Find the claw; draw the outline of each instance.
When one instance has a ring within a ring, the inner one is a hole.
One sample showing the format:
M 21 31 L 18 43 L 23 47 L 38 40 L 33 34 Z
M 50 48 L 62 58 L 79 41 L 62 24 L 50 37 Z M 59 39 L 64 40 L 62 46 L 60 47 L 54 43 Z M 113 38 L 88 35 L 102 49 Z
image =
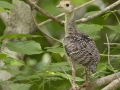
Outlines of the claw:
M 80 86 L 78 87 L 82 88 L 87 87 L 89 84 L 89 82 L 86 82 L 84 83 Z
M 78 86 L 74 86 L 76 87 L 72 87 L 68 90 L 80 90 L 80 87 Z

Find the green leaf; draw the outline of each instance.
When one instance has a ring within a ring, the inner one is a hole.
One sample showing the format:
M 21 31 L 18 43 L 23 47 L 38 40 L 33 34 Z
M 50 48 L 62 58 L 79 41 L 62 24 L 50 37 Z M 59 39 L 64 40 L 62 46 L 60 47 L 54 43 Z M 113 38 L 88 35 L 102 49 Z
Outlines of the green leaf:
M 60 71 L 58 72 L 62 71 L 61 72 L 63 71 L 62 68 L 64 68 L 64 71 L 70 71 L 71 71 L 71 70 L 70 66 L 60 66 L 62 67 L 56 66 L 52 66 L 51 65 L 50 70 L 56 72 Z
M 12 42 L 7 44 L 7 48 L 13 51 L 18 52 L 24 54 L 30 55 L 35 54 L 39 54 L 43 52 L 41 48 L 40 44 L 34 41 L 19 41 L 15 42 Z
M 3 59 L 7 57 L 7 55 L 6 54 L 2 54 L 1 52 L 0 57 L 0 59 Z
M 31 84 L 13 84 L 9 86 L 10 90 L 29 90 L 31 86 Z
M 105 70 L 106 70 L 107 65 L 105 64 L 107 63 L 99 63 L 97 66 L 97 72 L 99 72 Z
M 100 31 L 103 27 L 103 26 L 95 24 L 89 24 L 91 25 L 87 24 L 80 24 L 78 27 L 81 29 L 79 30 L 87 34 L 88 34 Z
M 52 47 L 46 47 L 45 50 L 46 48 L 48 52 L 58 53 L 59 54 L 63 57 L 65 53 L 63 48 L 59 46 L 54 46 Z
M 6 9 L 0 7 L 0 12 L 8 12 L 8 10 L 4 10 Z
M 5 81 L 0 81 L 0 85 L 7 85 L 7 82 Z
M 38 87 L 39 89 L 38 90 L 42 89 L 40 88 L 44 86 L 45 82 L 44 81 L 40 83 Z
M 12 60 L 10 64 L 12 65 L 10 66 L 20 66 L 24 65 L 23 62 L 19 61 L 21 60 L 14 60 L 16 59 Z
M 86 17 L 90 16 L 98 12 L 100 11 L 90 11 L 92 12 L 88 12 L 83 16 Z
M 65 72 L 66 71 L 70 71 L 71 69 L 68 63 L 69 62 L 61 62 L 59 63 L 52 63 L 51 67 L 50 65 L 50 70 L 56 72 L 60 71 L 58 72 L 63 71 L 62 69 L 64 69 Z
M 23 34 L 7 34 L 9 35 L 4 35 L 0 37 L 0 40 L 8 38 L 17 38 L 30 37 L 36 37 L 34 38 L 38 37 L 42 37 L 38 35 Z
M 8 72 L 14 75 L 23 74 L 25 74 L 25 72 L 18 70 L 20 69 L 16 70 L 12 68 L 13 69 L 9 68 L 0 68 L 0 70 L 3 70 Z
M 0 1 L 0 7 L 9 9 L 13 9 L 15 7 L 13 5 L 5 1 Z
M 58 72 L 56 73 L 55 74 L 62 77 L 63 77 L 63 78 L 72 80 L 72 76 L 68 74 L 65 74 Z M 79 77 L 77 77 L 76 76 L 75 81 L 83 81 L 85 80 Z
M 16 60 L 16 59 L 9 57 L 8 56 L 5 60 L 4 58 L 5 64 L 12 66 L 20 66 L 24 65 L 24 62 L 20 60 Z
M 81 24 L 79 25 L 78 26 L 79 30 L 84 33 L 90 36 L 94 39 L 96 39 L 100 38 L 97 33 L 103 28 L 103 26 L 95 24 L 89 24 L 91 25 L 87 24 Z
M 107 69 L 108 69 L 113 72 L 114 72 L 113 68 L 108 65 L 106 65 Z
M 112 26 L 108 25 L 104 25 L 104 26 L 109 28 L 109 29 L 113 30 L 118 33 L 120 33 L 120 25 Z

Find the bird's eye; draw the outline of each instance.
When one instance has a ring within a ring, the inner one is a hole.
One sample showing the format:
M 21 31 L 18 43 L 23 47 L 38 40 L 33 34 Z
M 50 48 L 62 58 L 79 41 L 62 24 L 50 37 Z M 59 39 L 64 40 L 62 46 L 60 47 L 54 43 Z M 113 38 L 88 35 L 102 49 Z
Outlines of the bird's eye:
M 67 7 L 69 7 L 69 4 L 66 4 Z

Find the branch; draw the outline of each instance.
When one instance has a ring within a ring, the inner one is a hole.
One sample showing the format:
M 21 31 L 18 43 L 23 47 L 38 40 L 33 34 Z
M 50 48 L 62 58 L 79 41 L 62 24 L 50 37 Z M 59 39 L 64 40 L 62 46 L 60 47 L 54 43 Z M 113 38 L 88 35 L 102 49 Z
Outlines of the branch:
M 44 32 L 47 30 L 42 29 L 44 28 L 39 27 L 35 19 L 33 14 L 32 13 L 32 17 L 36 25 L 38 30 L 45 36 L 47 37 L 45 37 L 51 45 L 52 44 L 54 43 L 49 40 L 51 39 L 59 43 L 61 43 L 63 42 L 51 36 Z
M 113 81 L 108 85 L 104 88 L 101 90 L 114 90 L 118 88 L 119 86 L 120 88 L 120 80 L 119 82 L 120 78 L 119 77 L 119 80 L 117 79 Z
M 85 22 L 94 18 L 103 14 L 103 13 L 107 13 L 105 12 L 111 9 L 112 9 L 120 4 L 120 0 L 119 0 L 114 3 L 110 5 L 104 9 L 92 15 L 85 18 L 84 18 L 77 20 L 76 21 L 77 25 L 78 24 L 82 22 Z M 92 0 L 92 1 L 86 3 L 74 9 L 76 10 L 91 3 L 95 1 L 96 0 Z M 39 24 L 39 26 L 41 26 L 51 21 L 51 19 L 49 19 Z M 60 17 L 64 15 L 64 13 L 61 14 L 55 17 L 56 18 Z M 60 25 L 63 25 L 63 22 L 61 22 Z
M 111 57 L 120 57 L 120 55 L 109 55 Z M 100 54 L 100 56 L 107 56 L 107 57 L 109 56 L 106 54 Z
M 49 18 L 53 20 L 61 25 L 63 25 L 63 22 L 59 19 L 45 11 L 41 8 L 39 7 L 34 3 L 33 3 L 29 0 L 27 0 L 28 4 L 33 8 L 42 14 Z
M 76 21 L 77 25 L 78 24 L 82 22 L 85 22 L 94 18 L 103 14 L 103 13 L 107 13 L 105 12 L 111 9 L 112 9 L 120 4 L 120 0 L 119 0 L 114 3 L 110 5 L 104 9 L 92 15 L 85 18 L 84 18 L 77 20 Z
M 114 72 L 115 73 L 116 73 L 110 62 L 110 55 L 109 57 L 110 53 L 110 49 L 109 40 L 107 35 L 106 33 L 106 37 L 108 45 L 108 63 L 110 67 L 111 67 Z M 118 78 L 117 74 L 116 75 Z
M 6 25 L 7 25 L 8 19 L 8 14 L 6 13 L 0 13 L 0 17 L 4 23 Z
M 80 89 L 83 90 L 94 90 L 94 89 L 103 85 L 111 83 L 111 82 L 119 77 L 120 79 L 120 72 L 117 73 L 118 77 L 116 77 L 116 74 L 109 75 L 105 77 L 100 78 L 96 80 L 95 81 L 90 83 L 88 86 L 88 87 Z M 107 90 L 109 90 L 108 88 Z M 113 90 L 113 89 L 112 88 L 112 90 Z
M 77 10 L 83 7 L 88 5 L 93 2 L 97 0 L 92 0 L 82 5 L 75 8 L 75 10 Z M 49 19 L 39 24 L 38 25 L 39 27 L 52 21 L 52 19 Z M 54 17 L 58 18 L 65 15 L 66 14 L 62 13 L 56 16 Z
M 120 45 L 120 43 L 109 43 L 109 45 Z M 108 43 L 105 43 L 103 44 L 108 45 Z

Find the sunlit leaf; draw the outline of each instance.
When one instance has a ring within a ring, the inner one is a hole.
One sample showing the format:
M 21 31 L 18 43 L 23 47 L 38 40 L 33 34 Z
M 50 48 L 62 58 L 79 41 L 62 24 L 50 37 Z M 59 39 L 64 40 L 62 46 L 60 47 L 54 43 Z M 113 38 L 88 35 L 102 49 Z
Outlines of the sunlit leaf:
M 20 66 L 25 65 L 19 60 L 14 60 L 16 59 L 12 60 L 10 64 L 13 66 Z
M 12 66 L 20 66 L 24 65 L 24 62 L 20 60 L 17 60 L 13 58 L 9 57 L 5 58 L 7 59 L 4 59 L 5 64 Z
M 6 9 L 0 7 L 0 12 L 8 12 L 8 10 L 4 10 Z
M 54 46 L 56 47 L 48 47 L 46 48 L 48 52 L 58 53 L 59 54 L 63 57 L 63 56 L 65 53 L 63 48 L 62 47 L 58 47 Z
M 3 70 L 8 72 L 14 75 L 17 75 L 22 73 L 23 74 L 25 72 L 18 70 L 16 70 L 12 68 L 13 69 L 9 68 L 0 68 L 0 70 Z M 6 66 L 7 66 L 7 65 L 6 64 Z
M 101 30 L 102 30 L 103 26 L 95 24 L 89 24 L 91 25 L 87 24 L 82 24 L 78 25 L 79 30 L 84 33 L 90 36 L 94 39 L 96 39 L 100 38 L 97 33 Z
M 24 54 L 30 55 L 35 54 L 39 54 L 43 52 L 41 48 L 40 44 L 34 41 L 19 41 L 15 42 L 12 42 L 7 44 L 7 48 L 13 51 L 18 52 Z
M 104 26 L 109 28 L 109 29 L 113 30 L 118 33 L 120 33 L 120 25 L 113 26 L 109 25 L 104 25 Z
M 9 9 L 13 9 L 14 7 L 15 6 L 5 1 L 0 1 L 0 7 Z
M 56 72 L 57 72 L 60 71 L 58 72 L 63 71 L 64 68 L 64 71 L 70 71 L 71 69 L 68 63 L 69 62 L 61 62 L 59 63 L 52 63 L 51 67 L 50 65 L 50 70 Z
M 0 59 L 3 59 L 7 57 L 7 55 L 2 53 L 0 55 Z
M 97 72 L 101 71 L 106 70 L 106 66 L 108 66 L 104 63 L 99 63 L 97 66 Z
M 12 84 L 9 86 L 10 90 L 29 90 L 29 89 L 31 86 L 31 84 Z
M 72 80 L 72 76 L 71 75 L 58 72 L 56 73 L 55 74 L 69 80 Z M 85 80 L 79 77 L 77 77 L 76 76 L 75 81 L 83 81 Z

